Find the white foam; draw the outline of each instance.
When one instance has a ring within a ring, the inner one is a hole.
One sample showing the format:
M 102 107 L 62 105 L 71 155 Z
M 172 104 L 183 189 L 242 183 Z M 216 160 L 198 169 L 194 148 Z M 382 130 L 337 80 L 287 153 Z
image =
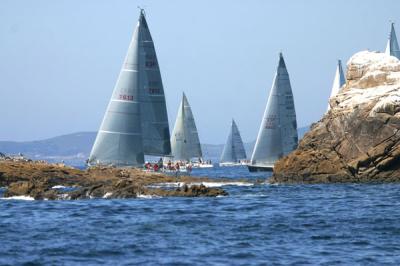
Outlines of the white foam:
M 253 183 L 243 182 L 203 182 L 199 183 L 191 183 L 190 186 L 195 185 L 203 185 L 207 187 L 214 187 L 231 186 L 251 186 L 255 185 Z
M 33 197 L 27 196 L 13 196 L 11 197 L 2 198 L 0 199 L 9 200 L 24 200 L 33 201 L 34 199 Z
M 175 188 L 184 186 L 186 184 L 183 182 L 167 182 L 165 183 L 157 183 L 149 185 L 146 187 L 155 188 Z
M 162 198 L 159 196 L 155 195 L 151 195 L 137 194 L 137 198 L 149 199 L 158 198 Z
M 105 198 L 110 198 L 111 197 L 113 193 L 112 192 L 109 192 L 105 193 L 106 194 L 102 197 Z
M 60 199 L 69 200 L 70 199 L 70 195 L 69 195 L 65 193 L 66 194 L 63 194 L 59 195 Z
M 67 187 L 60 185 L 55 185 L 57 186 L 53 186 L 52 189 L 63 189 L 67 188 Z

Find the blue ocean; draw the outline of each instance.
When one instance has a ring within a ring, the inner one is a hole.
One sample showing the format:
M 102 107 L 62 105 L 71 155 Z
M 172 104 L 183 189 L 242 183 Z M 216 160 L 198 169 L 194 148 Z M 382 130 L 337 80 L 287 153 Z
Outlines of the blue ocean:
M 234 182 L 235 185 L 223 186 L 230 196 L 213 198 L 146 198 L 119 200 L 48 201 L 0 200 L 0 265 L 154 265 L 344 265 L 400 265 L 400 184 L 270 185 L 264 182 L 255 182 L 253 186 L 245 182 Z M 191 174 L 221 178 L 264 180 L 269 177 L 264 173 L 251 175 L 244 167 L 196 170 Z

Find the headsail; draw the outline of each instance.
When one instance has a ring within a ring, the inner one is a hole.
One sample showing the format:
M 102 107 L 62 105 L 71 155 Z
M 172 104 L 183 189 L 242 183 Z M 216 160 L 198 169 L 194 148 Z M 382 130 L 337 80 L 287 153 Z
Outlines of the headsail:
M 174 160 L 183 160 L 190 161 L 191 158 L 198 158 L 202 157 L 201 147 L 197 130 L 191 108 L 186 97 L 184 93 L 181 101 L 178 112 L 174 128 L 171 139 L 172 155 L 174 158 Z
M 279 62 L 266 107 L 251 159 L 251 165 L 272 167 L 277 160 L 297 148 L 298 141 L 296 115 L 295 110 L 292 91 L 288 74 L 282 53 L 280 53 Z
M 341 60 L 338 60 L 334 81 L 332 87 L 330 98 L 334 97 L 340 90 L 340 89 L 346 82 L 341 62 Z M 328 110 L 330 109 L 330 104 L 328 103 L 327 111 Z
M 154 48 L 143 10 L 141 10 L 140 17 L 132 38 L 125 60 L 94 144 L 89 159 L 89 163 L 111 164 L 121 166 L 138 166 L 144 164 L 144 153 L 149 153 L 157 155 L 166 155 L 170 153 L 169 132 L 164 93 L 160 74 Z
M 227 141 L 225 145 L 220 159 L 220 163 L 231 162 L 235 163 L 239 161 L 239 160 L 243 160 L 247 158 L 246 154 L 241 136 L 237 126 L 234 120 L 232 118 L 232 122 L 229 135 Z
M 397 57 L 400 61 L 400 51 L 399 46 L 396 35 L 394 27 L 394 23 L 391 23 L 391 29 L 385 52 L 386 54 Z

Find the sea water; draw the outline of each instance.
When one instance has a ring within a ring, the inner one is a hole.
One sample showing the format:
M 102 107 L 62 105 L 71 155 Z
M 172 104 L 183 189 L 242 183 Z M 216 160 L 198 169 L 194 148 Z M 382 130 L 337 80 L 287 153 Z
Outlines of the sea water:
M 267 179 L 266 173 L 249 174 L 245 167 L 194 170 L 193 175 L 212 176 L 218 184 L 218 177 L 232 178 L 231 184 L 222 188 L 229 192 L 229 196 L 213 198 L 148 198 L 112 200 L 103 199 L 71 201 L 34 201 L 21 199 L 11 200 L 0 200 L 0 264 L 55 265 L 63 264 L 72 265 L 110 264 L 121 265 L 149 264 L 182 265 L 277 265 L 281 264 L 302 265 L 310 264 L 331 265 L 339 264 L 356 265 L 400 264 L 400 184 L 270 185 L 264 182 L 257 182 L 253 185 L 245 184 L 242 179 Z

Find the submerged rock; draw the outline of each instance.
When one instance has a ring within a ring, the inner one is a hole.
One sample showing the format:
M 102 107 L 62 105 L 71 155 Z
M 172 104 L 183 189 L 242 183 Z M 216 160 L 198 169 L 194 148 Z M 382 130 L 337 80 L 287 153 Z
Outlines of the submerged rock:
M 7 187 L 3 197 L 28 196 L 38 200 L 43 199 L 79 199 L 102 198 L 135 198 L 139 196 L 158 196 L 213 197 L 227 194 L 222 188 L 210 188 L 203 185 L 189 185 L 192 183 L 202 183 L 210 179 L 185 176 L 176 177 L 157 173 L 152 173 L 144 172 L 138 169 L 105 167 L 94 167 L 84 171 L 65 166 L 32 161 L 33 162 L 0 161 L 0 187 Z M 152 184 L 167 183 L 177 182 L 178 180 L 188 188 L 177 187 L 173 189 L 152 188 Z
M 397 58 L 376 52 L 363 51 L 354 55 L 347 63 L 347 81 L 340 93 L 329 100 L 331 108 L 319 122 L 315 123 L 300 142 L 297 150 L 280 160 L 275 164 L 273 177 L 269 181 L 273 183 L 319 183 L 342 182 L 400 182 L 400 62 Z

